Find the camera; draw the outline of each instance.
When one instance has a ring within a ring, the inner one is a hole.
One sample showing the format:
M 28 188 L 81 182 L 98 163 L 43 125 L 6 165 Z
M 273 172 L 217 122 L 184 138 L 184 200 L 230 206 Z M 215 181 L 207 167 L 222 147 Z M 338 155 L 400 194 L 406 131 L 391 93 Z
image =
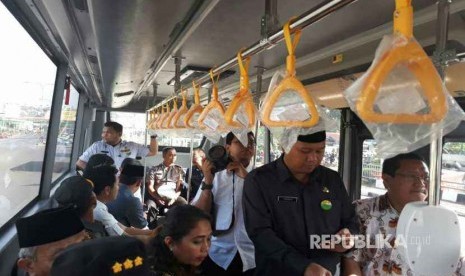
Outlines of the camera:
M 227 166 L 231 161 L 227 152 L 225 148 L 221 145 L 216 145 L 211 148 L 208 151 L 206 156 L 209 161 L 213 163 L 214 167 L 212 170 L 212 174 L 214 174 L 219 171 L 226 169 Z

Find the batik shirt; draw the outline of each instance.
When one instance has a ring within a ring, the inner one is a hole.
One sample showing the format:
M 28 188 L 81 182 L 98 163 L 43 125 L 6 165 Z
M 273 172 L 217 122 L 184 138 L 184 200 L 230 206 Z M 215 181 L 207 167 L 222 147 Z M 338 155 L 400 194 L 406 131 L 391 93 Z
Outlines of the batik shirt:
M 399 213 L 390 205 L 387 194 L 376 197 L 359 200 L 354 202 L 356 211 L 360 224 L 360 234 L 366 244 L 365 248 L 355 249 L 346 254 L 346 258 L 351 258 L 360 264 L 363 276 L 382 275 L 404 275 L 413 276 L 415 275 L 404 261 L 395 244 L 396 238 L 396 229 L 399 217 Z M 463 275 L 463 258 L 457 267 L 457 271 L 454 275 Z

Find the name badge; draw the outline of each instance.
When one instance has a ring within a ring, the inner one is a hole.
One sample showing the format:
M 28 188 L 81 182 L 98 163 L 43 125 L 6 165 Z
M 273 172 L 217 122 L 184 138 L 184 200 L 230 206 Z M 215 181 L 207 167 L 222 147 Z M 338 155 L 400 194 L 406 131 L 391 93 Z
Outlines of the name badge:
M 297 197 L 287 196 L 278 196 L 277 198 L 278 202 L 292 202 L 296 203 L 298 200 L 298 198 Z
M 101 153 L 102 153 L 106 154 L 110 152 L 102 150 Z

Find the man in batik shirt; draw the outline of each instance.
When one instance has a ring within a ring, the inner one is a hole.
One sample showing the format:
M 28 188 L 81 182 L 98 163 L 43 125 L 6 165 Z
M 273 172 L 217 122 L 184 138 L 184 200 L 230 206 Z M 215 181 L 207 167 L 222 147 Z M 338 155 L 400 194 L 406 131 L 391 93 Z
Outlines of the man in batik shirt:
M 397 223 L 402 210 L 407 203 L 417 201 L 424 201 L 427 196 L 427 186 L 429 183 L 429 170 L 423 159 L 419 156 L 413 153 L 407 153 L 398 155 L 384 161 L 382 171 L 382 179 L 387 190 L 386 194 L 376 197 L 359 200 L 355 202 L 356 212 L 360 222 L 360 234 L 370 246 L 363 248 L 358 248 L 345 254 L 345 258 L 343 258 L 344 275 L 415 275 L 403 260 L 395 244 Z M 463 258 L 458 266 L 456 275 L 464 275 Z

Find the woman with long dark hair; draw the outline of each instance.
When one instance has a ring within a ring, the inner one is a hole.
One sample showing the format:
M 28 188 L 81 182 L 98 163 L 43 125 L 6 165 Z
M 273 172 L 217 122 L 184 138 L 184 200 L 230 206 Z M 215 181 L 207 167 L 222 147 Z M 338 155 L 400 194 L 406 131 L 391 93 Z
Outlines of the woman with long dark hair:
M 155 275 L 166 276 L 170 275 L 175 276 L 179 276 L 202 275 L 198 269 L 199 266 L 207 256 L 211 241 L 211 233 L 212 233 L 210 216 L 196 207 L 190 205 L 174 206 L 167 214 L 165 221 L 159 230 L 159 234 L 151 241 L 151 246 L 149 249 L 149 257 L 152 271 L 154 271 Z

